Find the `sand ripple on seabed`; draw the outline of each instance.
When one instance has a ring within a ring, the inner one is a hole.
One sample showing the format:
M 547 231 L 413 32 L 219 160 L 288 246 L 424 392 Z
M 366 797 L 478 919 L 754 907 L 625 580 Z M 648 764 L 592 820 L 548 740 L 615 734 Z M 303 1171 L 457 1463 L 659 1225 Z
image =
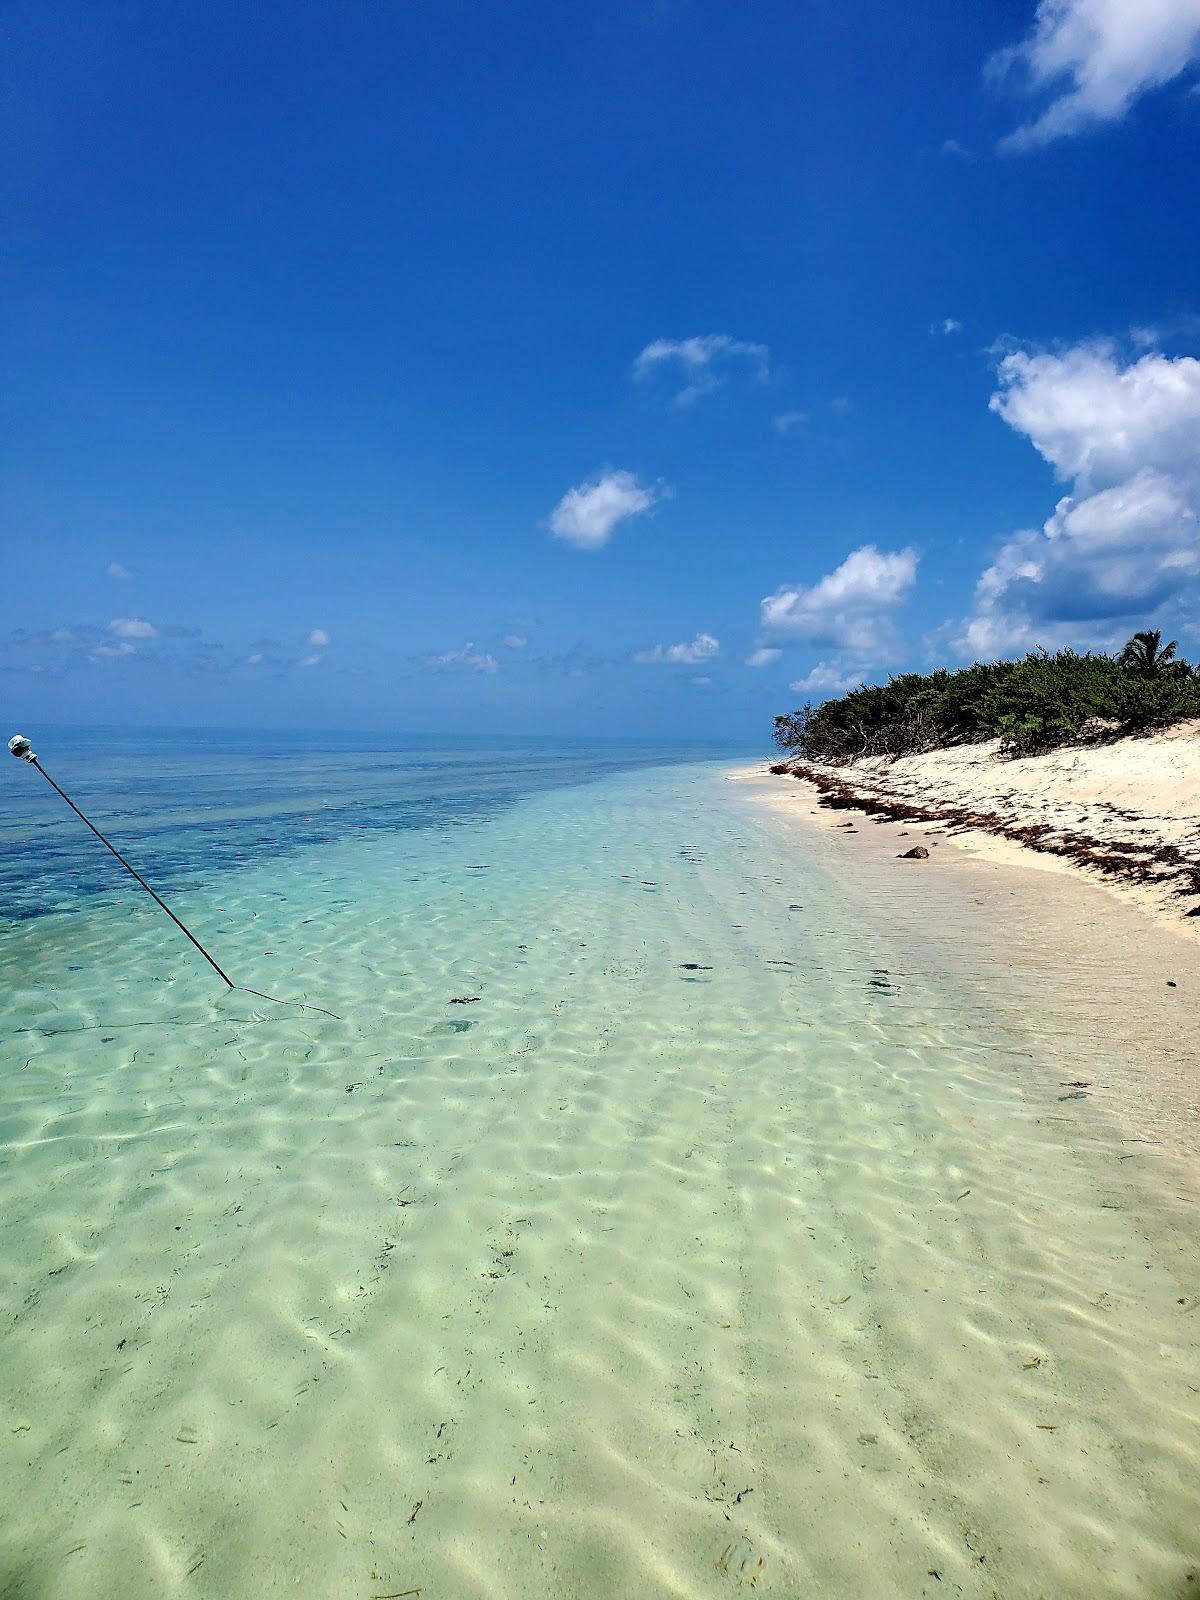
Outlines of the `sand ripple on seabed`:
M 539 798 L 487 827 L 327 852 L 322 862 L 225 882 L 220 945 L 255 985 L 327 1003 L 341 1022 L 210 990 L 138 910 L 21 930 L 24 989 L 9 1010 L 2 1188 L 4 1461 L 0 1593 L 6 1597 L 423 1593 L 424 1597 L 813 1595 L 1172 1596 L 1187 1594 L 1199 1518 L 1196 1250 L 1139 1148 L 1059 1082 L 1102 1075 L 1117 1016 L 1110 985 L 1083 974 L 1044 1021 L 1004 970 L 1006 951 L 942 903 L 928 949 L 907 938 L 932 912 L 910 888 L 890 930 L 847 912 L 774 821 L 713 794 L 711 779 L 662 774 Z M 965 967 L 958 989 L 931 975 L 953 945 Z M 1050 949 L 1030 947 L 1022 972 L 1043 973 Z M 262 950 L 307 952 L 293 970 Z

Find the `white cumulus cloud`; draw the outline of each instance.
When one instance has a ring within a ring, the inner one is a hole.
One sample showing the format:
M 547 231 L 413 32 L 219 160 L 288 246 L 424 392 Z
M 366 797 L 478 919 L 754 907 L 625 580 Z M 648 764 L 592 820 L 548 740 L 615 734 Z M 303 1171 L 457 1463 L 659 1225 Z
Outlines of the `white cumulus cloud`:
M 158 629 L 148 621 L 136 618 L 116 618 L 109 623 L 109 631 L 120 639 L 145 639 L 157 637 Z
M 856 651 L 877 652 L 890 634 L 889 615 L 908 598 L 916 577 L 918 555 L 912 548 L 885 553 L 870 543 L 853 551 L 836 569 L 811 585 L 784 585 L 761 601 L 760 620 L 763 631 Z
M 609 470 L 595 478 L 568 490 L 552 511 L 549 521 L 551 531 L 555 536 L 584 549 L 596 549 L 605 545 L 620 522 L 649 511 L 669 496 L 670 491 L 661 486 L 642 486 L 632 472 L 621 470 Z
M 1040 0 L 1032 27 L 1025 39 L 993 56 L 986 70 L 994 81 L 1016 78 L 1030 94 L 1050 100 L 1039 113 L 1002 141 L 1002 149 L 1024 151 L 1123 117 L 1140 96 L 1181 76 L 1200 56 L 1200 0 Z
M 759 668 L 774 664 L 782 655 L 782 650 L 774 647 L 759 646 L 753 650 L 747 658 L 745 664 L 752 668 Z
M 683 642 L 665 647 L 661 645 L 635 653 L 634 660 L 640 664 L 680 664 L 695 665 L 714 658 L 720 651 L 719 640 L 707 633 L 698 632 L 690 642 Z
M 331 637 L 325 629 L 318 627 L 311 630 L 308 636 L 308 644 L 319 649 L 326 647 L 331 643 Z
M 525 636 L 514 634 L 509 634 L 504 636 L 502 641 L 506 648 L 513 650 L 519 650 L 525 648 L 528 642 Z
M 732 372 L 748 373 L 756 381 L 766 381 L 770 375 L 770 353 L 767 345 L 739 340 L 724 334 L 687 337 L 681 340 L 657 339 L 648 344 L 635 359 L 633 369 L 635 378 L 643 381 L 656 373 L 664 373 L 683 384 L 672 397 L 675 405 L 686 406 L 723 385 Z
M 1079 480 L 1078 487 L 1117 480 L 1143 467 L 1173 467 L 1185 458 L 1194 463 L 1200 429 L 1200 359 L 1151 353 L 1123 366 L 1112 343 L 1085 343 L 1058 354 L 1014 352 L 999 365 L 1000 386 L 989 402 L 992 410 L 1030 441 L 1062 478 Z
M 1006 540 L 976 586 L 974 611 L 962 628 L 959 644 L 969 654 L 992 655 L 1057 644 L 1112 646 L 1133 627 L 1149 623 L 1168 605 L 1190 612 L 1200 600 L 1200 360 L 1152 353 L 1125 363 L 1114 345 L 1089 343 L 1058 353 L 1013 353 L 1002 361 L 991 409 L 1031 442 L 1069 488 L 1041 529 L 1019 530 Z

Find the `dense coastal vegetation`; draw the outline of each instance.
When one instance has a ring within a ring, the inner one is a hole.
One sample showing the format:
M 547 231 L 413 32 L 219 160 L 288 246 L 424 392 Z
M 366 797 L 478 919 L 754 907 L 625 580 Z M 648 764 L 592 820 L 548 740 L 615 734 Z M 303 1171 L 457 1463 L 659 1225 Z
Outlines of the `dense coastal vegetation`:
M 900 674 L 879 685 L 863 686 L 838 697 L 775 718 L 774 740 L 784 750 L 811 761 L 837 764 L 872 755 L 906 755 L 976 741 L 999 739 L 1008 754 L 1034 754 L 1066 743 L 1120 737 L 1200 716 L 1200 670 L 1179 657 L 1175 641 L 1164 644 L 1158 629 L 1136 633 L 1117 655 L 1038 650 L 1014 661 L 977 662 L 963 670 Z

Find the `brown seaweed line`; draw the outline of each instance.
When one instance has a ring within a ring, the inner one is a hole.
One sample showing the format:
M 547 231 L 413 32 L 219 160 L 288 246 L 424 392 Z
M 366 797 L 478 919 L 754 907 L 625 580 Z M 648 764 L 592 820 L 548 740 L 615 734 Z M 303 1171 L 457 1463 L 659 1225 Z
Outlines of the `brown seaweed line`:
M 1119 840 L 1101 841 L 1073 831 L 1057 831 L 1047 823 L 1020 824 L 989 811 L 977 811 L 955 804 L 921 805 L 906 801 L 884 799 L 856 791 L 844 779 L 805 764 L 774 763 L 769 769 L 773 774 L 791 776 L 811 784 L 818 792 L 822 808 L 838 811 L 854 810 L 881 820 L 901 822 L 936 822 L 1008 838 L 1036 851 L 1059 856 L 1107 877 L 1140 884 L 1148 882 L 1164 886 L 1171 877 L 1179 880 L 1170 890 L 1176 896 L 1200 896 L 1200 860 L 1171 844 Z M 1152 870 L 1156 867 L 1169 869 L 1164 873 Z

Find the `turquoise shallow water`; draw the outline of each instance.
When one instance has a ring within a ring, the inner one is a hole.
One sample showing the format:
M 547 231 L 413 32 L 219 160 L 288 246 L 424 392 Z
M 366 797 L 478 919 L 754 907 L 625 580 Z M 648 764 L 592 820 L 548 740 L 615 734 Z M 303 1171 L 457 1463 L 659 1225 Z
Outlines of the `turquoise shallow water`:
M 1090 890 L 1054 917 L 1019 874 L 988 895 L 966 876 L 858 871 L 851 839 L 781 821 L 712 759 L 654 764 L 633 749 L 277 750 L 159 748 L 154 793 L 130 783 L 146 752 L 72 752 L 82 781 L 66 786 L 107 821 L 237 979 L 336 1012 L 336 1018 L 225 992 L 155 908 L 32 803 L 6 814 L 0 1258 L 3 1262 L 0 1595 L 720 1596 L 749 1587 L 780 1595 L 1172 1596 L 1190 1593 L 1199 1516 L 1196 1182 L 1130 1084 L 1188 1068 L 1187 1024 L 1135 960 L 1106 961 Z
M 343 736 L 172 730 L 145 733 L 100 729 L 63 731 L 37 742 L 47 768 L 85 812 L 100 818 L 135 858 L 139 871 L 161 891 L 240 867 L 362 836 L 451 826 L 492 817 L 522 796 L 615 773 L 713 756 L 713 750 L 653 746 L 634 743 L 501 739 L 444 741 L 429 737 Z M 9 768 L 0 819 L 0 914 L 6 921 L 78 908 L 88 897 L 121 888 L 112 862 L 42 780 L 22 767 Z

